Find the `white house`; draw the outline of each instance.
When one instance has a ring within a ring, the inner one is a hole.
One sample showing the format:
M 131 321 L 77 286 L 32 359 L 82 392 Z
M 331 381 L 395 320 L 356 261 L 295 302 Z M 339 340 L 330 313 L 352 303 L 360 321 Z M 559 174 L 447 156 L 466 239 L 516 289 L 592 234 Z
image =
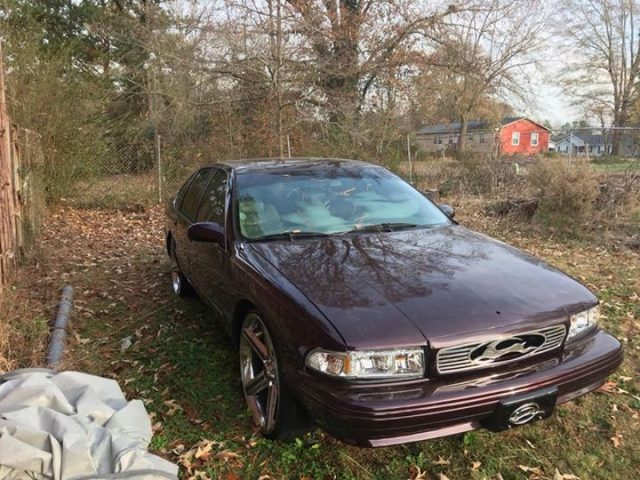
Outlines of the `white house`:
M 556 140 L 556 146 L 557 152 L 567 155 L 571 152 L 572 155 L 594 157 L 612 153 L 612 147 L 613 139 L 610 133 L 605 135 L 599 134 L 573 133 Z M 632 133 L 625 132 L 621 134 L 619 154 L 624 157 L 630 157 L 637 156 L 640 151 L 639 139 Z
M 576 133 L 565 136 L 556 142 L 556 146 L 557 152 L 564 154 L 570 154 L 580 156 L 584 155 L 591 156 L 599 156 L 605 154 L 610 154 L 612 150 L 611 139 L 610 135 L 595 135 L 575 134 Z

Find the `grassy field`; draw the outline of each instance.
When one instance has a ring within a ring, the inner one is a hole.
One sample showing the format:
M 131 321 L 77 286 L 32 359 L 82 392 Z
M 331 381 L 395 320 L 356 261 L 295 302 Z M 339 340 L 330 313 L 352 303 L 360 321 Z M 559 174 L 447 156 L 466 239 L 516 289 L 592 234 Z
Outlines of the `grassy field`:
M 169 288 L 169 264 L 163 252 L 161 209 L 130 213 L 101 210 L 58 209 L 51 213 L 42 237 L 39 259 L 26 266 L 14 286 L 6 291 L 2 317 L 13 321 L 14 337 L 30 337 L 5 350 L 4 368 L 37 364 L 43 361 L 42 347 L 47 328 L 34 328 L 53 316 L 60 287 L 67 281 L 76 288 L 76 299 L 64 367 L 116 378 L 130 397 L 143 398 L 154 420 L 153 450 L 180 464 L 183 478 L 258 479 L 526 479 L 629 479 L 640 473 L 640 254 L 626 249 L 609 249 L 576 241 L 560 243 L 551 238 L 540 238 L 483 216 L 475 202 L 453 201 L 462 223 L 515 244 L 580 278 L 602 298 L 605 326 L 625 342 L 625 364 L 600 391 L 558 408 L 555 416 L 547 421 L 499 435 L 478 431 L 451 438 L 373 450 L 347 446 L 317 430 L 290 444 L 272 442 L 257 437 L 243 402 L 235 353 L 227 336 L 217 326 L 211 312 L 194 299 L 184 300 L 173 298 Z M 132 346 L 121 352 L 121 341 L 129 336 Z
M 627 160 L 619 159 L 621 160 L 600 162 L 598 161 L 591 162 L 591 165 L 594 170 L 598 172 L 611 173 L 627 173 L 640 171 L 640 161 L 636 159 L 632 160 Z

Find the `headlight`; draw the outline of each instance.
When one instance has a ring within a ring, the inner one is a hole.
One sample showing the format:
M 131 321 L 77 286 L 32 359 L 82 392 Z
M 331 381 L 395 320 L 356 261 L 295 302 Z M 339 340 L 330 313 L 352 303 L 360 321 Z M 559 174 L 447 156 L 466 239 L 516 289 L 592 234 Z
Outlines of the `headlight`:
M 570 316 L 570 322 L 571 322 L 567 339 L 569 340 L 596 327 L 600 315 L 599 306 L 597 306 Z
M 409 348 L 405 349 L 338 352 L 315 350 L 308 354 L 305 361 L 307 367 L 330 376 L 343 378 L 364 379 L 403 378 L 416 378 L 424 375 L 424 354 L 422 348 Z

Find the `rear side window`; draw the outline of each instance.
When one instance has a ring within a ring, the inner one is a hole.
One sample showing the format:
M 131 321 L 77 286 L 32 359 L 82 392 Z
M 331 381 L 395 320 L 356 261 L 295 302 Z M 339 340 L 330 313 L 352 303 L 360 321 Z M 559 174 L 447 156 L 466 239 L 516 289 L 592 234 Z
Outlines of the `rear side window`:
M 201 169 L 195 176 L 191 182 L 184 196 L 180 210 L 189 220 L 194 221 L 196 217 L 197 210 L 199 205 L 202 194 L 212 174 L 212 169 Z
M 183 185 L 178 192 L 176 196 L 175 203 L 176 208 L 179 210 L 181 209 L 182 202 L 187 191 L 193 179 L 197 174 L 197 172 L 193 174 L 192 174 Z
M 216 222 L 220 224 L 224 224 L 224 216 L 226 192 L 226 185 L 227 177 L 225 172 L 221 170 L 217 170 L 206 190 L 197 217 L 197 222 Z

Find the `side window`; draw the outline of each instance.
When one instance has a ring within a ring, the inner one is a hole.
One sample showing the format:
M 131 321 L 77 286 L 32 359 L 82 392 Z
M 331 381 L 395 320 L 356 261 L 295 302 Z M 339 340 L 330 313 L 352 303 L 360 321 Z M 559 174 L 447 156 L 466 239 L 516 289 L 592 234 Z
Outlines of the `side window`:
M 512 145 L 517 146 L 515 145 L 519 145 L 520 141 L 520 133 L 518 132 L 513 132 L 512 135 Z
M 209 184 L 205 192 L 197 217 L 197 222 L 216 222 L 224 225 L 225 202 L 227 177 L 226 173 L 221 170 L 217 170 Z
M 197 172 L 193 174 L 185 181 L 185 182 L 178 192 L 175 198 L 175 205 L 178 210 L 180 210 L 185 194 L 193 179 L 197 174 Z
M 212 169 L 203 169 L 197 172 L 184 196 L 184 198 L 180 210 L 189 220 L 193 221 L 195 220 L 197 211 L 203 191 L 212 175 Z

